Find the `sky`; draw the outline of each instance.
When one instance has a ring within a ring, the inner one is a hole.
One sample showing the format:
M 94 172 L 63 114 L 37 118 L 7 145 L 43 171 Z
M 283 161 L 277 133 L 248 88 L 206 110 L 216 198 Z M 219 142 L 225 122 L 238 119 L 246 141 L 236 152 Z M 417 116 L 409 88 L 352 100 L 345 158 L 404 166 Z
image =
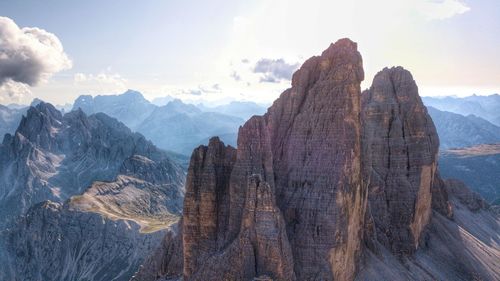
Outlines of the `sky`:
M 289 87 L 292 73 L 309 57 L 318 55 L 332 43 L 347 36 L 357 43 L 363 58 L 365 77 L 361 88 L 368 88 L 375 74 L 384 67 L 400 65 L 411 71 L 423 96 L 491 94 L 500 92 L 500 0 L 358 0 L 346 1 L 330 0 L 286 1 L 282 0 L 182 1 L 89 0 L 83 1 L 30 0 L 18 1 L 0 0 L 0 103 L 29 103 L 34 97 L 57 104 L 71 103 L 81 94 L 117 94 L 129 89 L 140 91 L 149 99 L 169 96 L 189 102 L 203 102 L 209 104 L 220 104 L 235 100 L 247 100 L 263 103 L 270 103 Z

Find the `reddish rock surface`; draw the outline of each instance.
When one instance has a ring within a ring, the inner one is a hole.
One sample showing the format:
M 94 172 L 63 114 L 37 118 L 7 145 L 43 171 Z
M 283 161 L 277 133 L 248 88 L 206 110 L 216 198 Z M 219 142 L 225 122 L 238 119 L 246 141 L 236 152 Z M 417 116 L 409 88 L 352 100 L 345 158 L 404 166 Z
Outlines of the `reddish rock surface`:
M 476 199 L 461 189 L 450 189 L 449 184 L 440 178 L 437 169 L 438 138 L 433 124 L 418 95 L 417 87 L 410 73 L 402 68 L 385 69 L 376 76 L 372 87 L 363 94 L 361 107 L 360 83 L 363 79 L 362 61 L 355 42 L 342 38 L 318 56 L 310 58 L 293 76 L 292 86 L 277 99 L 265 115 L 252 117 L 239 130 L 237 150 L 224 144 L 217 138 L 211 139 L 208 146 L 201 146 L 193 152 L 186 187 L 181 238 L 183 251 L 183 280 L 318 280 L 467 280 L 474 276 L 495 277 L 500 274 L 500 269 L 495 269 L 494 257 L 500 257 L 498 228 L 499 220 L 482 208 Z M 471 211 L 460 207 L 454 222 L 451 201 L 448 197 L 448 190 L 453 190 L 464 203 L 478 209 L 474 217 L 482 224 L 475 228 L 461 219 L 471 217 Z M 456 274 L 452 256 L 460 257 L 463 270 Z M 452 241 L 452 247 L 441 246 L 445 240 Z M 461 233 L 477 238 L 461 239 Z M 162 273 L 157 276 L 176 277 Z
M 215 280 L 222 275 L 229 280 L 243 280 L 266 274 L 275 280 L 348 280 L 354 277 L 362 243 L 362 229 L 366 199 L 366 194 L 361 175 L 360 114 L 360 83 L 363 78 L 362 60 L 355 43 L 347 39 L 343 39 L 332 45 L 320 56 L 309 59 L 293 76 L 292 88 L 285 91 L 264 116 L 253 117 L 240 129 L 235 162 L 230 148 L 224 148 L 218 140 L 212 140 L 208 147 L 199 147 L 193 154 L 187 182 L 184 215 L 184 277 L 188 280 Z

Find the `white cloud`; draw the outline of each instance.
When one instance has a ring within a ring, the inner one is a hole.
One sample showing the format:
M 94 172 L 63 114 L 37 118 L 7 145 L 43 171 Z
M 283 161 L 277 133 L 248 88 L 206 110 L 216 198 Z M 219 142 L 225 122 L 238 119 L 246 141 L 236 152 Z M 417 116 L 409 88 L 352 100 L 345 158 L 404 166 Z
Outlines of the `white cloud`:
M 425 0 L 420 3 L 417 6 L 418 11 L 424 15 L 427 19 L 432 20 L 441 20 L 450 18 L 464 13 L 471 9 L 464 3 L 458 0 Z
M 127 80 L 117 73 L 111 73 L 109 69 L 96 74 L 75 73 L 74 78 L 74 83 L 84 90 L 85 92 L 92 93 L 108 93 L 121 92 L 127 90 Z
M 16 82 L 8 78 L 4 83 L 0 85 L 0 103 L 4 104 L 9 103 L 20 103 L 31 98 L 31 94 L 30 87 L 23 83 Z
M 287 63 L 283 58 L 277 59 L 269 59 L 263 58 L 258 61 L 255 65 L 253 72 L 263 74 L 260 78 L 260 82 L 267 82 L 278 83 L 282 80 L 291 80 L 293 74 L 298 68 L 300 66 L 299 63 Z
M 0 17 L 0 85 L 7 83 L 10 81 L 18 82 L 33 86 L 47 79 L 55 73 L 72 67 L 72 63 L 65 52 L 59 39 L 53 34 L 39 28 L 33 27 L 29 27 L 19 28 L 14 21 L 6 17 Z

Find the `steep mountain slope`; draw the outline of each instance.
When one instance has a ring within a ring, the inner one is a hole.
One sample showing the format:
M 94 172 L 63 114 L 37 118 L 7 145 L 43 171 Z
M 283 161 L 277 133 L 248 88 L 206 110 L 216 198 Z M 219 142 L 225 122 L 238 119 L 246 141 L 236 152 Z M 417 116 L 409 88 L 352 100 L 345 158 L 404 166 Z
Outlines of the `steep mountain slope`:
M 117 280 L 128 280 L 149 252 L 156 248 L 165 232 L 161 231 L 149 234 L 140 233 L 139 225 L 132 221 L 119 220 L 115 221 L 104 218 L 100 214 L 76 211 L 69 205 L 46 201 L 32 207 L 9 234 L 8 251 L 12 253 L 8 262 L 2 260 L 0 279 L 5 280 L 41 281 L 46 280 L 98 280 L 102 281 Z
M 63 116 L 51 104 L 41 103 L 35 107 L 29 109 L 26 117 L 22 119 L 15 135 L 6 135 L 0 150 L 0 212 L 4 219 L 0 222 L 3 226 L 10 219 L 25 212 L 31 205 L 47 200 L 62 202 L 71 196 L 80 193 L 95 180 L 102 180 L 109 181 L 114 179 L 123 163 L 128 158 L 136 154 L 145 156 L 155 161 L 166 161 L 171 167 L 175 181 L 179 182 L 181 170 L 163 153 L 141 135 L 133 133 L 121 123 L 101 113 L 87 117 L 82 111 L 74 111 Z
M 120 95 L 100 95 L 93 97 L 89 95 L 80 96 L 74 101 L 73 110 L 81 109 L 88 115 L 101 112 L 117 119 L 133 130 L 146 118 L 148 117 L 155 108 L 156 107 L 143 97 L 141 93 L 129 90 Z
M 481 145 L 458 149 L 452 149 L 444 151 L 440 154 L 440 168 L 442 176 L 446 178 L 454 178 L 459 179 L 466 183 L 469 187 L 483 196 L 489 202 L 493 202 L 500 199 L 500 144 L 492 144 L 490 145 Z
M 0 212 L 2 216 L 0 238 L 0 280 L 128 280 L 148 253 L 159 244 L 166 228 L 176 222 L 181 211 L 185 171 L 140 134 L 133 133 L 120 122 L 101 113 L 87 116 L 80 110 L 63 115 L 51 105 L 42 102 L 28 110 L 27 116 L 23 118 L 14 136 L 7 134 L 0 148 Z
M 161 280 L 181 277 L 185 280 L 255 280 L 326 280 L 497 280 L 500 276 L 500 269 L 495 261 L 500 260 L 500 220 L 479 197 L 472 195 L 465 186 L 455 181 L 442 181 L 437 170 L 438 137 L 431 119 L 418 94 L 417 86 L 410 73 L 400 67 L 383 70 L 375 76 L 372 87 L 361 96 L 360 85 L 363 78 L 362 61 L 355 42 L 342 38 L 318 56 L 307 60 L 293 76 L 292 86 L 277 99 L 264 116 L 254 116 L 241 127 L 238 137 L 238 150 L 226 145 L 214 137 L 207 146 L 201 146 L 193 151 L 187 179 L 183 215 L 177 231 L 169 232 L 163 243 L 140 269 L 133 280 Z M 173 260 L 183 256 L 182 266 Z
M 137 131 L 143 134 L 161 148 L 189 155 L 194 147 L 200 144 L 208 138 L 217 135 L 223 137 L 224 140 L 234 145 L 236 141 L 236 135 L 238 128 L 244 121 L 240 118 L 219 113 L 213 112 L 203 112 L 195 106 L 182 103 L 180 100 L 174 100 L 166 105 L 155 109 L 150 116 L 143 121 L 137 128 Z
M 464 116 L 459 114 L 438 110 L 428 105 L 428 111 L 434 122 L 440 139 L 440 148 L 444 150 L 451 148 L 458 148 L 481 144 L 495 143 L 500 142 L 500 128 L 482 118 L 472 115 Z

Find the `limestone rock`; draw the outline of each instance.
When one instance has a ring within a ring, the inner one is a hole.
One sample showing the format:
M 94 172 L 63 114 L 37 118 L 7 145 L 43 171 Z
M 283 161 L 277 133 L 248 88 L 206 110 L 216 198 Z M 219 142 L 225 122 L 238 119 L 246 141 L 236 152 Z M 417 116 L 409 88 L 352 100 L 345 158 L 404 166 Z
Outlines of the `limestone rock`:
M 172 240 L 175 246 L 182 240 L 183 254 L 183 280 L 309 280 L 313 281 L 376 280 L 496 280 L 500 274 L 497 261 L 500 256 L 499 219 L 489 210 L 480 207 L 476 212 L 469 211 L 482 205 L 474 197 L 442 180 L 437 170 L 438 138 L 433 123 L 419 97 L 417 87 L 410 73 L 400 67 L 382 70 L 375 78 L 373 86 L 360 97 L 360 83 L 363 79 L 362 60 L 355 43 L 346 38 L 332 45 L 320 56 L 311 58 L 293 75 L 292 86 L 279 97 L 263 116 L 253 116 L 239 129 L 237 149 L 227 147 L 217 138 L 211 139 L 208 146 L 201 146 L 193 152 L 187 180 L 183 214 L 182 231 Z M 168 265 L 176 254 L 163 248 L 162 262 L 149 261 L 143 268 L 152 267 L 157 280 L 179 278 L 177 267 Z
M 187 182 L 183 218 L 184 280 L 247 280 L 264 274 L 275 280 L 353 280 L 362 246 L 363 223 L 366 206 L 366 189 L 362 179 L 361 168 L 360 83 L 364 77 L 361 57 L 354 42 L 343 38 L 332 45 L 319 56 L 310 59 L 293 75 L 292 88 L 285 91 L 264 116 L 254 116 L 239 130 L 238 151 L 224 146 L 214 138 L 207 147 L 200 147 L 193 152 Z
M 431 213 L 431 195 L 436 175 L 439 141 L 436 130 L 430 117 L 418 94 L 418 88 L 409 71 L 399 67 L 388 69 L 388 67 L 377 74 L 374 79 L 371 88 L 363 93 L 362 100 L 363 141 L 366 173 L 369 181 L 369 196 L 370 212 L 373 217 L 378 241 L 396 253 L 401 254 L 412 254 L 417 248 L 423 231 L 429 221 Z

